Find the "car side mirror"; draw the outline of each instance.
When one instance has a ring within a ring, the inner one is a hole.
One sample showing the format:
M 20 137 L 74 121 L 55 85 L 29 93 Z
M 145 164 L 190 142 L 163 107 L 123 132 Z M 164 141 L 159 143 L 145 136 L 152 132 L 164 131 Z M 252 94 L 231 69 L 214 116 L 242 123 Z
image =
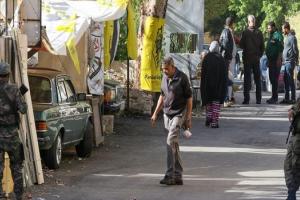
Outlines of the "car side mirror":
M 77 96 L 77 100 L 80 101 L 86 101 L 87 99 L 86 94 L 84 93 L 78 93 Z

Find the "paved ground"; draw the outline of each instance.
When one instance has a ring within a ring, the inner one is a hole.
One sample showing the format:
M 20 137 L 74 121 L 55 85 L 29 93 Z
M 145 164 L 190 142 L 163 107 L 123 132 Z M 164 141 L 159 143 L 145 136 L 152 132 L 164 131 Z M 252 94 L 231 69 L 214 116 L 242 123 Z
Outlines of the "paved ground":
M 282 170 L 285 151 L 285 141 L 289 124 L 286 117 L 289 106 L 275 105 L 259 105 L 251 104 L 246 106 L 236 105 L 231 108 L 223 109 L 219 129 L 213 129 L 205 128 L 203 116 L 193 118 L 193 137 L 189 140 L 181 138 L 181 151 L 184 167 L 184 186 L 162 186 L 158 184 L 164 173 L 166 161 L 165 136 L 162 129 L 162 120 L 156 128 L 151 128 L 148 117 L 116 119 L 115 125 L 116 133 L 107 137 L 104 146 L 95 150 L 91 158 L 84 160 L 78 160 L 74 154 L 70 153 L 66 155 L 62 166 L 58 171 L 46 171 L 46 184 L 33 187 L 33 199 L 40 199 L 55 200 L 59 199 L 68 200 L 194 200 L 221 200 L 254 199 L 265 200 L 284 199 L 286 192 Z M 264 96 L 264 102 L 269 96 Z M 237 96 L 241 96 L 240 92 Z

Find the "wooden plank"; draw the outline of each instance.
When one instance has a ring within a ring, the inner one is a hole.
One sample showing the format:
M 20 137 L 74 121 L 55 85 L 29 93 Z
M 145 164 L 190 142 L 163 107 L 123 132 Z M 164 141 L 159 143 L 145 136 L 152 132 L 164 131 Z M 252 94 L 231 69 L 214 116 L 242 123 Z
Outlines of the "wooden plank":
M 28 134 L 23 134 L 23 138 L 25 142 L 29 144 L 29 149 L 28 149 L 31 155 L 32 159 L 31 161 L 33 165 L 34 169 L 33 173 L 35 173 L 36 183 L 40 184 L 44 183 L 43 171 L 42 170 L 41 160 L 36 130 L 34 117 L 31 97 L 30 92 L 29 90 L 25 95 L 25 99 L 28 107 L 27 115 L 23 118 L 26 118 L 25 123 L 26 128 L 24 129 L 28 130 L 23 132 Z M 15 31 L 14 34 L 17 45 L 19 51 L 20 59 L 21 59 L 19 63 L 20 65 L 19 70 L 20 68 L 20 74 L 19 76 L 21 79 L 19 84 L 22 83 L 28 87 L 29 89 L 29 85 L 27 73 L 27 42 L 26 35 L 22 34 L 19 33 L 21 32 Z M 28 136 L 28 138 L 25 137 Z
M 92 97 L 91 102 L 93 111 L 93 115 L 94 133 L 94 145 L 97 147 L 102 143 L 104 142 L 104 135 L 101 126 L 102 122 L 101 121 L 100 113 L 100 109 L 99 105 L 101 104 L 103 97 L 104 96 L 98 97 L 94 97 L 96 96 Z

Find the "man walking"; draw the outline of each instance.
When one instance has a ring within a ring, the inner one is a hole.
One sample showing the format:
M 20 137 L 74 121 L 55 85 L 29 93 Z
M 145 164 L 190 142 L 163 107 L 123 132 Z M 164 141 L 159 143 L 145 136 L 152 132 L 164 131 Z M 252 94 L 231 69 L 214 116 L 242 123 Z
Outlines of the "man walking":
M 291 32 L 290 28 L 290 24 L 287 22 L 285 22 L 282 27 L 282 31 L 286 37 L 284 42 L 283 59 L 283 64 L 282 69 L 284 72 L 285 95 L 285 98 L 279 103 L 284 104 L 291 104 L 295 103 L 296 97 L 296 92 L 294 78 L 294 69 L 297 63 L 298 63 L 299 53 L 297 45 L 297 40 L 295 35 Z M 290 90 L 291 92 L 291 100 L 290 97 Z
M 244 99 L 243 104 L 249 104 L 250 99 L 251 81 L 251 77 L 252 71 L 254 75 L 254 79 L 256 86 L 256 103 L 261 105 L 261 75 L 259 63 L 260 63 L 260 59 L 263 54 L 264 50 L 264 41 L 263 37 L 262 32 L 255 27 L 255 17 L 252 15 L 248 15 L 248 27 L 244 32 L 243 30 L 242 36 L 240 42 L 240 46 L 243 50 L 244 73 Z
M 276 26 L 274 22 L 269 22 L 267 29 L 269 34 L 269 37 L 266 48 L 266 54 L 268 62 L 269 74 L 269 78 L 272 85 L 272 97 L 266 101 L 269 104 L 276 104 L 278 100 L 278 80 L 280 72 L 282 56 L 283 46 L 283 37 L 281 33 L 276 29 Z
M 163 62 L 162 69 L 164 74 L 162 79 L 161 90 L 161 94 L 157 103 L 157 106 L 151 118 L 152 126 L 154 125 L 157 119 L 158 114 L 163 108 L 164 116 L 164 123 L 165 129 L 168 133 L 167 140 L 167 170 L 164 178 L 160 182 L 160 184 L 173 185 L 183 185 L 182 176 L 182 172 L 183 170 L 179 153 L 179 145 L 178 141 L 180 129 L 183 124 L 185 129 L 191 129 L 192 105 L 192 92 L 190 84 L 188 78 L 184 73 L 180 71 L 174 66 L 174 60 L 170 57 L 166 57 Z
M 18 130 L 19 122 L 19 112 L 24 114 L 27 110 L 27 106 L 16 85 L 9 84 L 8 81 L 9 81 L 10 67 L 7 63 L 0 63 L 0 181 L 3 177 L 4 161 L 4 155 L 6 151 L 9 155 L 10 161 L 10 165 L 12 173 L 14 184 L 14 192 L 17 200 L 22 200 L 23 190 L 23 183 L 22 168 L 24 158 L 24 154 L 22 144 L 19 138 Z M 4 197 L 2 187 L 0 187 L 0 199 Z
M 227 17 L 225 23 L 225 27 L 222 32 L 219 41 L 221 49 L 220 50 L 222 55 L 225 60 L 225 63 L 228 70 L 227 93 L 225 100 L 224 107 L 228 107 L 232 105 L 234 101 L 232 85 L 233 85 L 233 77 L 235 65 L 235 60 L 237 52 L 236 44 L 235 44 L 233 32 L 234 27 L 234 23 L 233 18 L 229 17 Z

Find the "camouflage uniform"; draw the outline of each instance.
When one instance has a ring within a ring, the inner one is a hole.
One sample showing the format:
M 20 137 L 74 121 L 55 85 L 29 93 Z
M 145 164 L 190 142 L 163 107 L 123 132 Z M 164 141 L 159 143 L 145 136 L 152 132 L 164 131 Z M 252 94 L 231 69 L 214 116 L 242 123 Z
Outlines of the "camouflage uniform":
M 288 189 L 288 196 L 287 200 L 296 200 L 296 192 L 299 188 L 300 184 L 300 116 L 296 118 L 295 116 L 300 114 L 300 101 L 298 100 L 296 104 L 291 108 L 293 112 L 293 117 L 294 115 L 295 119 L 293 127 L 292 135 L 289 139 L 289 141 L 287 149 L 287 154 L 284 163 L 284 168 L 286 185 Z
M 23 183 L 22 170 L 24 157 L 22 144 L 20 140 L 18 132 L 19 118 L 19 112 L 24 114 L 27 110 L 27 106 L 17 86 L 12 84 L 9 84 L 7 80 L 0 78 L 0 181 L 3 177 L 4 159 L 4 155 L 6 151 L 9 155 L 10 161 L 10 165 L 14 182 L 14 190 L 17 200 L 22 199 L 23 189 Z M 9 65 L 0 63 L 0 76 L 5 75 L 9 73 Z M 1 186 L 0 188 L 0 194 L 4 194 Z

